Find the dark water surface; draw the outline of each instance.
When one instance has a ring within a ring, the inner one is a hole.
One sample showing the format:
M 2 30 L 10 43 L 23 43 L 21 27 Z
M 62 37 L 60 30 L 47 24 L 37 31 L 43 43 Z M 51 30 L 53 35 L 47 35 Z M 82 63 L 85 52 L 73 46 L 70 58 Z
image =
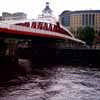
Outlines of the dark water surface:
M 41 66 L 38 68 L 35 67 L 32 73 L 25 75 L 27 76 L 22 76 L 20 75 L 15 78 L 9 80 L 9 81 L 5 83 L 3 83 L 7 85 L 0 86 L 0 100 L 100 100 L 100 68 L 95 68 L 95 66 L 91 68 L 92 67 L 84 66 L 71 66 L 59 65 L 53 66 L 55 65 L 48 65 L 50 66 L 43 65 L 45 66 Z

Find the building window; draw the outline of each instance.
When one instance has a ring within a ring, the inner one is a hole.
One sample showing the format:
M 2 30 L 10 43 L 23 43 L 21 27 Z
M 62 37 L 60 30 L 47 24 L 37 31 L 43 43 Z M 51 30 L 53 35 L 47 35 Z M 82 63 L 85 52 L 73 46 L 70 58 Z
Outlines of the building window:
M 62 19 L 62 25 L 67 26 L 71 25 L 70 24 L 70 16 L 64 16 Z
M 92 17 L 93 25 L 95 25 L 95 14 L 93 14 Z
M 82 25 L 84 25 L 84 13 L 82 16 Z
M 87 27 L 88 23 L 88 14 L 86 14 L 85 20 L 85 24 Z
M 89 14 L 89 25 L 91 25 L 91 14 Z

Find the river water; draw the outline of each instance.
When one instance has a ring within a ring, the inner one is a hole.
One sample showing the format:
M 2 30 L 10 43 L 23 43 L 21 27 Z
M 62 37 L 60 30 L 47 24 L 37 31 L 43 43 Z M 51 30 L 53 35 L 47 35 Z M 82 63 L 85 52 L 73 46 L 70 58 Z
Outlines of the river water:
M 78 66 L 72 65 L 74 66 L 68 65 L 48 65 L 50 66 L 45 65 L 44 66 L 36 67 L 33 68 L 32 73 L 26 74 L 25 76 L 19 75 L 15 78 L 13 78 L 8 81 L 4 83 L 5 85 L 0 86 L 0 100 L 100 100 L 100 70 L 99 66 L 97 69 L 95 66 L 90 67 L 86 66 Z

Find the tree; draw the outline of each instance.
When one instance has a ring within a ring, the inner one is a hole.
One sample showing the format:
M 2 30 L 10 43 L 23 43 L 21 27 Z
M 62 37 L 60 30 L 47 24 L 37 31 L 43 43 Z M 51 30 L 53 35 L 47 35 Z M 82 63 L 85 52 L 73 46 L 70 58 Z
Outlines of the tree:
M 83 28 L 81 27 L 78 28 L 76 34 L 77 32 L 77 36 L 76 37 L 82 40 L 84 40 Z
M 79 35 L 78 37 L 82 40 L 86 42 L 86 44 L 92 46 L 95 35 L 95 32 L 93 28 L 88 26 L 84 27 L 85 28 L 79 27 L 77 30 L 77 31 Z
M 96 34 L 95 33 L 94 45 L 96 48 L 96 45 L 100 44 L 100 33 Z

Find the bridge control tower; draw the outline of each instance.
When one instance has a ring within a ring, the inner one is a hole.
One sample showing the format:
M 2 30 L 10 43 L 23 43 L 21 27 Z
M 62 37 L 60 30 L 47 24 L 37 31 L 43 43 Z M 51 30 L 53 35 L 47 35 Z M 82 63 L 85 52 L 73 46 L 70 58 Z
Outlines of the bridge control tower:
M 45 7 L 42 11 L 42 14 L 38 16 L 38 20 L 41 21 L 48 22 L 46 23 L 51 23 L 55 24 L 57 21 L 53 14 L 51 13 L 53 12 L 49 6 L 49 2 L 46 2 L 46 6 Z
M 42 9 L 42 14 L 45 16 L 52 16 L 52 11 L 50 7 L 49 6 L 49 2 L 46 2 L 46 7 L 45 7 L 43 11 Z

